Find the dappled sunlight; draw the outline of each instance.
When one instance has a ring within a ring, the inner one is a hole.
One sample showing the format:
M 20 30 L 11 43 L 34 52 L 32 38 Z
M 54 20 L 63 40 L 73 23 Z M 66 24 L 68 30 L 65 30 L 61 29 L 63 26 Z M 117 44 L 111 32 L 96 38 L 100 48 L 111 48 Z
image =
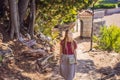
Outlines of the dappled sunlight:
M 65 61 L 66 61 L 65 65 L 70 65 L 63 69 L 67 72 L 68 71 L 68 75 L 73 69 L 75 73 L 75 80 L 120 80 L 120 53 L 120 46 L 119 42 L 120 42 L 119 34 L 120 30 L 112 28 L 108 31 L 109 25 L 114 25 L 120 27 L 120 4 L 119 0 L 62 0 L 1 0 L 0 3 L 0 80 L 64 80 L 61 73 L 61 68 L 60 64 Z M 66 52 L 67 56 L 72 54 L 75 58 L 71 57 L 65 58 L 67 59 L 62 59 L 62 57 Z M 104 36 L 102 33 L 102 30 L 100 30 L 101 26 L 107 29 L 103 29 L 105 32 Z M 69 33 L 69 30 L 74 33 L 73 34 Z M 76 47 L 75 41 L 72 40 L 76 40 L 77 45 Z M 64 35 L 67 31 L 69 34 Z M 113 1 L 109 5 L 109 1 Z M 108 27 L 102 26 L 104 25 L 108 26 Z M 62 40 L 63 38 L 63 42 L 59 42 Z M 101 8 L 97 9 L 96 7 Z M 94 36 L 97 36 L 96 39 Z M 68 68 L 69 70 L 65 70 Z M 60 43 L 62 46 L 61 48 Z M 76 50 L 76 52 L 73 51 Z M 76 71 L 75 69 L 76 66 Z
M 117 80 L 120 78 L 117 76 L 120 76 L 120 62 L 116 63 L 118 64 L 114 64 L 116 65 L 112 67 L 111 66 L 103 67 L 99 69 L 97 69 L 97 72 L 102 74 L 104 76 L 100 79 L 103 80 L 110 79 L 114 80 L 112 79 Z

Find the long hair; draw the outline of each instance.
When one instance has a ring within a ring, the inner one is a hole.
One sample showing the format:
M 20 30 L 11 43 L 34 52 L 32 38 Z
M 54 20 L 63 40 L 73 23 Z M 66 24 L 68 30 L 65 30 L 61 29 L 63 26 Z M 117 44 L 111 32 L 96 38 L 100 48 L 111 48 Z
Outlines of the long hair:
M 68 37 L 69 30 L 66 30 L 64 40 L 63 38 L 64 43 L 63 47 L 64 46 L 63 50 L 67 49 L 66 50 L 68 51 L 67 45 Z M 75 42 L 73 38 L 71 41 L 71 45 L 72 51 L 73 53 L 74 51 L 75 47 L 74 49 Z M 67 54 L 68 54 L 68 53 L 67 52 Z

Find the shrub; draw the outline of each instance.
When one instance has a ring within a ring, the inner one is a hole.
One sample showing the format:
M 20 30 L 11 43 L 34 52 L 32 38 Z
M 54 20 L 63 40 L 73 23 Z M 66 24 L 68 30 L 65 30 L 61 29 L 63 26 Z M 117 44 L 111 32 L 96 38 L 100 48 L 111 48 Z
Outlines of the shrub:
M 109 51 L 113 51 L 120 52 L 120 28 L 114 25 L 112 25 L 108 27 L 107 26 L 101 27 L 100 33 L 100 37 L 97 38 L 99 39 L 95 38 L 95 40 L 98 44 L 99 48 L 105 50 Z
M 120 7 L 120 2 L 118 2 L 118 7 Z
M 98 9 L 106 9 L 115 8 L 116 7 L 115 4 L 98 4 L 100 5 L 95 5 L 95 7 L 93 8 Z

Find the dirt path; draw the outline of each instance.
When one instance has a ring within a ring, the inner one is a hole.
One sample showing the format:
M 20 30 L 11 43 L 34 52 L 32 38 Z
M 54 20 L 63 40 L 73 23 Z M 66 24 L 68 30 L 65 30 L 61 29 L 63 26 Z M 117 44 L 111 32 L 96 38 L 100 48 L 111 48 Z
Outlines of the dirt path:
M 109 53 L 105 51 L 97 51 L 99 50 L 91 51 L 89 53 L 90 45 L 90 39 L 86 39 L 80 40 L 80 38 L 76 36 L 77 37 L 75 37 L 78 43 L 77 56 L 78 63 L 76 67 L 76 73 L 75 80 L 120 80 L 120 79 L 119 75 L 117 75 L 120 70 L 118 70 L 118 67 L 120 67 L 119 63 L 120 61 L 120 54 L 113 52 Z
M 76 44 L 78 44 L 77 55 L 77 59 L 78 63 L 76 67 L 76 72 L 75 79 L 73 80 L 120 80 L 120 78 L 118 74 L 120 71 L 119 69 L 120 65 L 119 66 L 120 62 L 119 64 L 120 60 L 120 54 L 116 53 L 112 52 L 114 53 L 109 53 L 105 51 L 96 51 L 98 50 L 91 52 L 86 52 L 89 50 L 90 46 L 90 41 L 91 40 L 87 39 L 80 40 L 78 36 L 75 36 L 79 34 L 75 34 L 74 38 L 76 39 L 78 43 Z M 59 74 L 59 67 L 56 67 L 56 70 L 58 70 L 58 74 L 57 74 L 53 76 L 52 76 L 50 80 L 64 80 Z
M 90 39 L 86 39 L 80 40 L 81 39 L 77 36 L 75 36 L 75 40 L 76 39 L 78 43 L 77 54 L 77 59 L 78 63 L 76 67 L 76 73 L 75 80 L 95 80 L 96 76 L 95 75 L 95 67 L 94 63 L 92 59 L 89 55 L 87 51 L 89 51 L 90 47 Z
M 89 50 L 90 46 L 90 39 L 79 40 L 81 39 L 78 37 L 79 35 L 80 34 L 76 33 L 75 32 L 74 37 L 77 41 L 78 48 L 77 49 L 77 60 L 78 62 L 76 68 L 76 72 L 75 79 L 73 80 L 92 80 L 90 79 L 94 80 L 93 79 L 94 76 L 89 75 L 91 74 L 93 75 L 95 72 L 94 73 L 95 67 L 95 66 L 91 58 L 87 52 Z M 49 80 L 65 80 L 58 74 L 54 76 Z

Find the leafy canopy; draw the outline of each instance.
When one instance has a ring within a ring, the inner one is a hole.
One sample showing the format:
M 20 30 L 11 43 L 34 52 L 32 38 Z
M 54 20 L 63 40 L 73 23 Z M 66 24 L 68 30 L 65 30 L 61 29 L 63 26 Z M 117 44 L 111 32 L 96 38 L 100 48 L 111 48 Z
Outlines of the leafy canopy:
M 88 7 L 93 1 L 94 0 L 36 0 L 37 7 L 36 22 L 41 32 L 42 32 L 46 35 L 51 36 L 51 30 L 55 25 L 60 24 L 68 23 L 73 22 L 76 20 L 77 11 L 81 11 L 79 10 L 84 9 Z

